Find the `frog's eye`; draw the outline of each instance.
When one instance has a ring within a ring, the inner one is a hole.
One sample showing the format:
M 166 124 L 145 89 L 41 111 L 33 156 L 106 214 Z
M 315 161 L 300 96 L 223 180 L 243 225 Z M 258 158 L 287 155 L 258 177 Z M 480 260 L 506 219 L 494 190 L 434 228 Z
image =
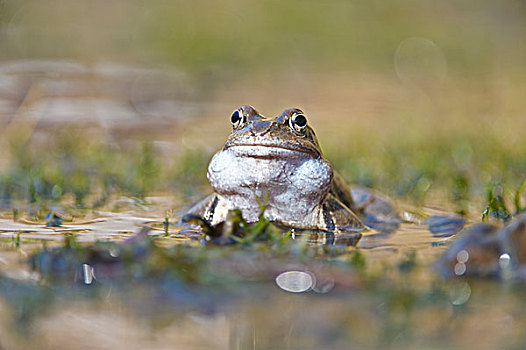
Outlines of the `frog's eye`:
M 289 125 L 291 129 L 299 133 L 302 133 L 305 129 L 307 125 L 307 121 L 306 117 L 302 114 L 293 114 L 289 119 Z
M 231 118 L 231 122 L 234 128 L 236 128 L 245 122 L 246 119 L 242 111 L 238 109 L 233 112 Z

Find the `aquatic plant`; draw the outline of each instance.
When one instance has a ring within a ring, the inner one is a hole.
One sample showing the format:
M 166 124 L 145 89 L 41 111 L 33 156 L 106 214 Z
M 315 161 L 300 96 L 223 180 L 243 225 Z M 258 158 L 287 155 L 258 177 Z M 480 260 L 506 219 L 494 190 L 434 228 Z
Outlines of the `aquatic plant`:
M 514 191 L 507 190 L 507 187 L 503 185 L 498 181 L 494 181 L 488 186 L 487 193 L 487 205 L 482 214 L 482 220 L 485 221 L 491 217 L 503 221 L 508 221 L 513 215 L 517 215 L 524 210 L 521 200 L 526 186 L 526 180 L 523 180 Z M 514 206 L 514 211 L 509 209 L 507 202 L 513 202 Z
M 526 203 L 524 206 L 521 201 L 521 197 L 522 197 L 525 191 L 526 185 L 526 178 L 524 179 L 523 179 L 519 186 L 518 186 L 516 191 L 515 191 L 513 200 L 515 208 L 515 212 L 516 214 L 524 210 L 526 205 Z

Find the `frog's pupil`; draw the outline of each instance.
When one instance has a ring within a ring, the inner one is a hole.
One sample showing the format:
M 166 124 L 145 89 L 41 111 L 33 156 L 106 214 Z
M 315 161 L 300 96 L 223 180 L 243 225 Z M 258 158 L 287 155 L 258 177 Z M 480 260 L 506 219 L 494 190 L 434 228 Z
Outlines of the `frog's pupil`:
M 238 123 L 240 119 L 241 119 L 240 114 L 238 110 L 234 111 L 231 117 L 231 123 L 234 124 Z
M 296 125 L 300 127 L 305 127 L 307 123 L 305 116 L 301 115 L 296 115 L 293 120 Z

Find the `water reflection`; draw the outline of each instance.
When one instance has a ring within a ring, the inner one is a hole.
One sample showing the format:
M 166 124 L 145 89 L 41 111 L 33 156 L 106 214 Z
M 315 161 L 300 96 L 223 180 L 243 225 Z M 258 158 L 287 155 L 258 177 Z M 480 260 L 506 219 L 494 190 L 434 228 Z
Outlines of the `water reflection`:
M 305 230 L 293 229 L 291 236 L 294 240 L 301 240 L 305 239 L 311 244 L 325 245 L 344 246 L 354 246 L 358 243 L 362 236 L 361 232 L 345 232 L 337 233 L 321 231 L 311 230 Z
M 316 277 L 314 286 L 312 288 L 313 291 L 317 293 L 324 294 L 329 292 L 333 289 L 335 285 L 335 281 L 332 277 L 328 276 L 318 276 Z
M 460 282 L 454 283 L 450 286 L 448 294 L 451 303 L 455 306 L 459 306 L 463 305 L 470 299 L 471 293 L 471 288 L 467 281 L 461 281 Z
M 358 270 L 357 253 L 351 262 L 344 253 L 361 251 L 337 246 L 314 247 L 290 240 L 285 243 L 306 249 L 308 255 L 286 254 L 284 250 L 278 250 L 275 255 L 269 252 L 270 245 L 225 247 L 207 246 L 180 246 L 173 249 L 164 247 L 168 240 L 163 236 L 150 236 L 146 228 L 123 243 L 97 244 L 90 247 L 72 244 L 68 248 L 40 255 L 40 266 L 54 269 L 61 277 L 68 262 L 76 267 L 77 281 L 83 286 L 73 285 L 69 274 L 60 281 L 51 279 L 53 293 L 47 292 L 46 285 L 32 286 L 31 298 L 9 302 L 17 308 L 23 303 L 25 311 L 34 305 L 27 302 L 41 295 L 55 298 L 60 294 L 60 307 L 71 315 L 78 310 L 69 305 L 63 306 L 64 294 L 76 302 L 81 294 L 88 298 L 111 294 L 106 305 L 117 305 L 131 311 L 125 315 L 146 322 L 151 320 L 156 336 L 165 330 L 154 322 L 179 323 L 184 319 L 191 319 L 191 328 L 183 330 L 178 329 L 179 336 L 189 330 L 194 339 L 210 329 L 210 335 L 229 342 L 233 348 L 247 348 L 254 343 L 257 348 L 282 348 L 278 345 L 287 342 L 289 348 L 345 348 L 346 344 L 359 342 L 366 348 L 381 348 L 386 343 L 376 344 L 374 340 L 384 336 L 388 343 L 400 340 L 399 334 L 418 333 L 418 341 L 443 335 L 442 330 L 459 324 L 461 318 L 471 317 L 465 313 L 453 320 L 443 306 L 460 313 L 467 311 L 462 306 L 469 302 L 469 313 L 480 305 L 481 301 L 486 304 L 502 292 L 497 285 L 480 299 L 481 285 L 474 281 L 456 280 L 433 284 L 430 288 L 421 283 L 420 276 L 404 273 L 402 279 L 398 269 L 372 255 L 375 251 L 368 251 L 362 269 Z M 467 249 L 458 249 L 453 258 L 456 264 L 468 264 L 475 256 Z M 94 322 L 103 322 L 99 312 L 102 301 L 93 298 Z M 0 280 L 0 298 L 15 287 Z M 406 235 L 415 240 L 415 233 L 404 228 L 395 235 L 403 239 Z M 36 320 L 54 321 L 62 314 L 50 314 Z M 342 250 L 342 254 L 336 257 L 321 254 L 329 250 Z M 308 341 L 319 342 L 312 346 L 302 346 L 305 333 L 310 335 Z M 505 264 L 512 259 L 501 253 L 500 264 Z M 380 270 L 372 270 L 377 263 L 386 265 Z M 429 232 L 421 231 L 421 237 L 429 240 Z M 489 323 L 478 311 L 476 316 Z M 317 298 L 315 293 L 330 293 Z M 333 347 L 332 338 L 340 342 Z M 406 345 L 405 337 L 398 348 Z M 55 262 L 44 264 L 46 259 L 51 259 Z M 97 283 L 97 288 L 85 286 Z M 221 332 L 216 332 L 215 326 L 221 327 Z M 470 297 L 478 290 L 477 298 Z

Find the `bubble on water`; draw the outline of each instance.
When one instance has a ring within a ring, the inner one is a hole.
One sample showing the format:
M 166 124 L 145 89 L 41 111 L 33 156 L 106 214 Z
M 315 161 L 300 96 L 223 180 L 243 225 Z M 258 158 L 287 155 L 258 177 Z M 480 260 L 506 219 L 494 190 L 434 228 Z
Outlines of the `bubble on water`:
M 459 262 L 455 265 L 454 270 L 455 275 L 459 276 L 463 275 L 466 271 L 466 265 L 464 263 L 460 262 Z
M 289 292 L 298 293 L 305 292 L 309 290 L 313 287 L 314 283 L 314 279 L 312 275 L 306 272 L 302 271 L 287 271 L 278 275 L 275 280 L 277 285 L 283 290 Z
M 460 250 L 457 254 L 457 262 L 465 264 L 469 259 L 469 253 L 465 250 Z
M 455 306 L 460 306 L 465 304 L 469 299 L 471 295 L 471 288 L 467 282 L 460 282 L 452 285 L 449 290 L 449 298 L 451 303 Z
M 509 267 L 511 262 L 511 258 L 509 254 L 508 253 L 504 253 L 500 255 L 499 260 L 499 265 L 501 269 L 505 269 Z
M 394 56 L 394 65 L 396 73 L 401 81 L 418 85 L 428 82 L 435 82 L 444 78 L 446 74 L 447 66 L 445 57 L 441 49 L 430 39 L 418 37 L 412 37 L 404 40 L 399 44 Z
M 115 258 L 119 257 L 120 253 L 120 250 L 116 247 L 112 248 L 109 251 L 110 256 L 114 257 Z

